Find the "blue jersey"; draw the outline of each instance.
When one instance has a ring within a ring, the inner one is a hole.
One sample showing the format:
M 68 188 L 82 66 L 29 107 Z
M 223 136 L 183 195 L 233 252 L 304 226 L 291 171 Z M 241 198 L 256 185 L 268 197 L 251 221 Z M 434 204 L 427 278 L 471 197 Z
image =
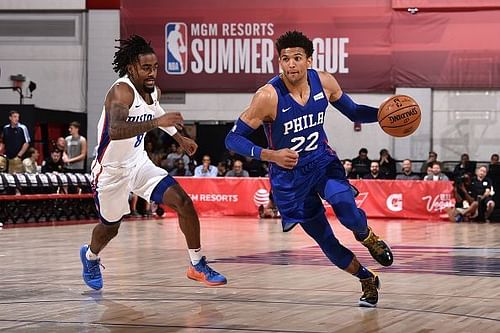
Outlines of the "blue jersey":
M 285 148 L 289 148 L 299 153 L 299 166 L 302 161 L 309 160 L 309 155 L 314 155 L 326 149 L 330 150 L 327 143 L 327 138 L 323 127 L 328 100 L 326 95 L 323 90 L 320 79 L 317 72 L 312 69 L 308 69 L 307 75 L 310 88 L 310 94 L 307 103 L 303 106 L 294 100 L 284 83 L 278 74 L 268 82 L 275 88 L 278 96 L 278 101 L 276 117 L 274 121 L 264 123 L 264 127 L 270 149 L 277 150 Z
M 280 212 L 284 230 L 290 230 L 295 223 L 306 222 L 314 219 L 325 211 L 320 197 L 327 199 L 336 193 L 350 190 L 350 186 L 345 177 L 345 172 L 336 154 L 328 145 L 326 134 L 323 127 L 325 116 L 325 112 L 329 102 L 321 84 L 318 74 L 315 70 L 309 69 L 307 73 L 310 90 L 310 96 L 304 107 L 295 101 L 279 76 L 275 77 L 268 82 L 275 88 L 278 95 L 278 103 L 275 121 L 263 123 L 268 141 L 269 148 L 274 150 L 289 148 L 298 152 L 299 156 L 298 164 L 292 169 L 286 169 L 271 163 L 269 170 L 269 174 L 274 200 Z

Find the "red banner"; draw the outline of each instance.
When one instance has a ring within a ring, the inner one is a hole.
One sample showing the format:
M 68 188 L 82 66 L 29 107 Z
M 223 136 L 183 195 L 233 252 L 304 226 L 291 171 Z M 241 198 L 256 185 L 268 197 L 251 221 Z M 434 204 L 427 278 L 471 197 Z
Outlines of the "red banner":
M 252 92 L 279 72 L 274 41 L 284 32 L 295 29 L 303 31 L 314 43 L 313 67 L 335 74 L 344 90 L 354 92 L 392 90 L 395 86 L 416 87 L 478 88 L 494 88 L 500 86 L 500 71 L 496 68 L 500 54 L 500 43 L 494 43 L 500 33 L 500 9 L 489 6 L 493 1 L 483 0 L 477 8 L 464 7 L 465 0 L 456 0 L 458 11 L 450 0 L 441 12 L 423 11 L 414 15 L 400 9 L 410 1 L 372 1 L 360 0 L 342 1 L 320 0 L 306 3 L 300 0 L 288 0 L 285 6 L 281 0 L 255 0 L 250 2 L 227 0 L 200 1 L 196 0 L 169 1 L 141 0 L 121 0 L 121 33 L 123 38 L 136 33 L 152 41 L 161 65 L 157 81 L 164 91 L 207 92 Z M 430 1 L 420 1 L 426 9 Z
M 443 181 L 436 182 L 428 181 L 362 180 L 352 180 L 352 184 L 357 187 L 360 193 L 356 199 L 357 206 L 365 211 L 369 218 L 397 218 L 420 219 L 435 219 L 446 218 L 445 208 L 454 206 L 454 200 L 452 196 L 453 188 L 451 182 Z M 190 196 L 200 216 L 205 217 L 230 216 L 258 216 L 258 206 L 268 204 L 270 185 L 267 178 L 208 178 L 176 177 L 179 183 Z M 329 216 L 334 214 L 330 206 L 325 202 Z M 167 209 L 172 216 L 172 211 Z

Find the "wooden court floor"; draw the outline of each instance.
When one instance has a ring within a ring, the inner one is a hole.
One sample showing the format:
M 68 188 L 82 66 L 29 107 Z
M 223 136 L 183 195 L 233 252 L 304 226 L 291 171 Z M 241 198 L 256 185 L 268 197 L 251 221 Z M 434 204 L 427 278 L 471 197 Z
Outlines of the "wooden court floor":
M 188 259 L 183 237 L 175 219 L 129 221 L 123 223 L 119 234 L 101 254 L 105 288 L 99 292 L 89 290 L 81 280 L 79 247 L 89 239 L 93 224 L 20 228 L 5 228 L 0 231 L 0 332 L 65 332 L 110 332 L 114 333 L 149 332 L 289 332 L 299 333 L 326 332 L 472 332 L 477 333 L 500 332 L 500 224 L 482 224 L 421 221 L 370 220 L 370 225 L 391 244 L 395 257 L 394 266 L 385 269 L 375 263 L 364 248 L 354 241 L 352 234 L 335 220 L 331 221 L 338 238 L 355 252 L 360 260 L 378 272 L 383 283 L 377 309 L 358 308 L 357 304 L 361 287 L 357 279 L 330 265 L 321 252 L 299 227 L 289 233 L 282 233 L 278 221 L 247 218 L 202 219 L 202 235 L 204 250 L 215 269 L 225 274 L 229 281 L 227 287 L 209 288 L 184 277 Z

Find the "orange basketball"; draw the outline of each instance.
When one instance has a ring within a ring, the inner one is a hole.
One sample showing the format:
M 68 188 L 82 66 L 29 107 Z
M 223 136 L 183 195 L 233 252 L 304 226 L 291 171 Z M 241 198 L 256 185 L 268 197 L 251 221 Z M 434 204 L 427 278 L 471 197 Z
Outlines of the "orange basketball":
M 377 118 L 378 116 L 378 121 L 383 131 L 392 136 L 397 137 L 405 137 L 416 131 L 421 121 L 421 111 L 419 106 L 415 100 L 412 97 L 404 95 L 395 95 L 385 100 L 379 108 Z

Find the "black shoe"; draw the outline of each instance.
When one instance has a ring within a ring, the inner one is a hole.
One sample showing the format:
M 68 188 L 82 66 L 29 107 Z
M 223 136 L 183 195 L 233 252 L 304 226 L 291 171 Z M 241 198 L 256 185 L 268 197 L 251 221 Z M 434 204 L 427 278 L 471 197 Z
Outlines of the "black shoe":
M 364 246 L 368 248 L 371 255 L 375 260 L 383 266 L 391 266 L 393 262 L 393 255 L 391 250 L 389 246 L 382 240 L 376 235 L 375 235 L 370 227 L 368 227 L 369 235 L 363 240 L 361 242 Z
M 376 307 L 378 300 L 378 291 L 380 288 L 381 284 L 378 276 L 375 275 L 371 277 L 366 279 L 359 279 L 362 285 L 362 289 L 363 293 L 358 303 L 360 307 Z

